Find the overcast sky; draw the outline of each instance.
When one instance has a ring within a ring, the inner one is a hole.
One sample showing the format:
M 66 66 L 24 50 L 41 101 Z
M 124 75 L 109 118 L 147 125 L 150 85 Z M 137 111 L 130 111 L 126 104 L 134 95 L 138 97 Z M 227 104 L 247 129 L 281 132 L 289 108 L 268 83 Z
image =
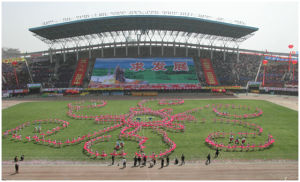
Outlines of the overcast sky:
M 80 15 L 107 12 L 138 10 L 156 10 L 161 11 L 166 10 L 184 12 L 189 12 L 197 14 L 205 14 L 216 18 L 221 17 L 232 20 L 240 20 L 246 23 L 246 25 L 257 27 L 259 29 L 254 36 L 242 43 L 241 48 L 260 50 L 265 50 L 279 52 L 289 52 L 288 46 L 291 42 L 298 50 L 298 23 L 299 25 L 298 11 L 299 5 L 297 1 L 213 1 L 191 1 L 187 0 L 181 1 L 161 1 L 111 1 L 89 2 L 72 1 L 62 2 L 53 1 L 45 2 L 28 2 L 24 1 L 20 2 L 9 2 L 11 1 L 2 2 L 2 47 L 18 48 L 23 52 L 39 51 L 48 49 L 47 45 L 32 35 L 28 29 L 34 27 L 41 26 L 44 21 L 61 19 L 65 17 L 73 17 Z

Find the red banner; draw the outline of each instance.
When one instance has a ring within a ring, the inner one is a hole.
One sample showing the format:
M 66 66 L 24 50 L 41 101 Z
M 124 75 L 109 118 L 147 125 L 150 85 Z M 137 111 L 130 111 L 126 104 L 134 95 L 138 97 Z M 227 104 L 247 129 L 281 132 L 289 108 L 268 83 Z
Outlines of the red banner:
M 79 60 L 75 73 L 73 77 L 72 84 L 72 86 L 78 86 L 82 85 L 82 81 L 85 75 L 88 63 L 88 59 L 83 59 Z
M 200 59 L 203 71 L 205 75 L 206 83 L 207 81 L 208 85 L 218 85 L 218 84 L 215 73 L 214 72 L 211 61 L 209 61 L 211 60 L 206 58 L 204 59 Z

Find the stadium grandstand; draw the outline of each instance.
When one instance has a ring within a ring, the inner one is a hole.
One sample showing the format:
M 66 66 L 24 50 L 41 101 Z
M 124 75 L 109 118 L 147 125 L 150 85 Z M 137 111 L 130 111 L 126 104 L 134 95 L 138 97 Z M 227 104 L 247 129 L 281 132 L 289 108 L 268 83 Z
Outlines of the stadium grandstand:
M 238 48 L 243 42 L 254 35 L 258 28 L 249 26 L 193 17 L 164 15 L 124 15 L 93 18 L 46 25 L 28 29 L 34 35 L 49 46 L 49 50 L 37 52 L 8 54 L 13 50 L 1 50 L 6 53 L 2 62 L 2 92 L 6 95 L 10 95 L 58 91 L 63 92 L 67 90 L 77 90 L 79 94 L 85 91 L 109 94 L 122 94 L 137 91 L 152 91 L 158 93 L 162 92 L 186 90 L 197 92 L 209 92 L 218 89 L 234 92 L 277 92 L 298 95 L 298 52 L 282 53 L 242 49 Z

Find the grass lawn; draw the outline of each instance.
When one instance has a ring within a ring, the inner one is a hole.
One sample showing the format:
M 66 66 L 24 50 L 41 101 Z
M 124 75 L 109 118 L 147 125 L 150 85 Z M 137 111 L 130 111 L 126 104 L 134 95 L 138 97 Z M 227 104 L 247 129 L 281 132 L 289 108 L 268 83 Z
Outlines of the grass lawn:
M 157 101 L 149 101 L 145 105 L 155 110 L 165 108 L 173 108 L 173 114 L 182 112 L 209 104 L 214 104 L 221 103 L 225 104 L 246 105 L 251 108 L 249 113 L 254 113 L 257 106 L 263 110 L 263 115 L 257 118 L 243 120 L 251 123 L 255 123 L 259 125 L 263 128 L 263 132 L 261 136 L 247 138 L 248 142 L 257 144 L 266 142 L 269 133 L 275 138 L 275 144 L 268 149 L 262 151 L 238 152 L 229 152 L 221 151 L 220 159 L 298 159 L 298 112 L 265 101 L 249 100 L 185 100 L 184 105 L 164 106 L 159 106 Z M 2 110 L 2 132 L 15 127 L 27 121 L 31 121 L 39 119 L 44 119 L 57 118 L 71 122 L 69 127 L 47 138 L 52 139 L 65 141 L 68 137 L 70 139 L 100 130 L 113 124 L 95 124 L 93 120 L 77 120 L 69 118 L 66 114 L 67 110 L 67 104 L 71 101 L 49 101 L 45 102 L 40 102 L 24 103 Z M 210 107 L 193 114 L 196 118 L 197 122 L 185 122 L 185 132 L 175 132 L 170 130 L 166 130 L 170 139 L 176 143 L 177 147 L 170 157 L 172 161 L 176 157 L 180 157 L 181 153 L 185 154 L 187 160 L 205 159 L 208 153 L 215 153 L 204 142 L 208 134 L 217 131 L 234 132 L 254 132 L 250 129 L 242 126 L 232 124 L 220 123 L 214 123 L 213 119 L 217 117 Z M 55 148 L 40 144 L 28 143 L 11 140 L 11 135 L 7 138 L 2 137 L 2 160 L 12 160 L 14 156 L 24 154 L 27 159 L 68 160 L 92 160 L 82 152 L 84 143 L 60 148 Z M 129 107 L 136 107 L 138 100 L 108 100 L 106 106 L 101 108 L 83 109 L 77 112 L 81 114 L 91 115 L 112 114 L 123 114 L 129 112 Z M 170 147 L 164 143 L 161 136 L 155 133 L 150 128 L 143 128 L 138 134 L 150 138 L 145 144 L 145 151 L 147 155 L 153 152 L 158 153 Z M 99 154 L 103 149 L 107 153 L 111 153 L 120 133 L 120 129 L 107 133 L 112 136 L 111 141 L 98 143 L 92 146 L 92 150 L 98 150 Z M 128 153 L 128 159 L 133 158 L 134 152 L 138 151 L 138 143 L 134 141 L 125 140 L 125 152 Z M 26 136 L 33 136 L 34 124 L 20 132 L 23 138 Z M 57 126 L 56 124 L 41 124 L 43 133 Z M 225 111 L 236 114 L 244 114 L 249 111 L 229 108 Z M 221 141 L 227 145 L 229 139 L 226 138 Z M 145 116 L 140 116 L 141 120 L 150 118 L 147 115 Z M 206 123 L 200 123 L 205 117 Z M 152 117 L 154 120 L 160 119 Z

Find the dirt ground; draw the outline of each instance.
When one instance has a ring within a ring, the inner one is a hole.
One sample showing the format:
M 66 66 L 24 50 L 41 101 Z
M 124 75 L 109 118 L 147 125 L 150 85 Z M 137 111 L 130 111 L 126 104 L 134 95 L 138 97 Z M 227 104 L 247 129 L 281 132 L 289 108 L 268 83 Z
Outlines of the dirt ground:
M 298 161 L 250 162 L 236 162 L 232 163 L 216 162 L 212 162 L 209 166 L 204 165 L 204 160 L 200 163 L 196 163 L 179 166 L 171 164 L 171 165 L 162 169 L 160 168 L 160 164 L 158 164 L 152 168 L 147 167 L 132 167 L 132 163 L 129 163 L 124 170 L 121 166 L 95 165 L 24 165 L 20 164 L 19 174 L 14 174 L 14 166 L 11 164 L 2 166 L 2 180 L 238 180 L 298 180 Z
M 244 94 L 242 94 L 237 97 L 240 99 L 245 99 L 260 100 L 264 100 L 280 105 L 291 109 L 294 110 L 298 111 L 298 96 L 286 96 L 270 95 L 266 95 L 250 94 L 247 96 Z
M 84 162 L 65 162 L 61 161 L 55 162 L 46 161 L 42 162 L 25 161 L 20 163 L 20 170 L 18 174 L 14 174 L 14 164 L 10 161 L 2 161 L 2 180 L 298 180 L 298 161 L 289 160 L 265 161 L 222 161 L 214 160 L 210 165 L 205 166 L 203 161 L 189 162 L 188 160 L 186 165 L 180 166 L 171 165 L 160 170 L 160 164 L 152 168 L 144 167 L 139 167 L 133 168 L 131 163 L 128 164 L 127 168 L 121 170 L 121 166 L 110 166 L 107 164 L 99 164 Z M 292 96 L 284 96 L 264 95 L 248 94 L 250 95 L 241 94 L 236 97 L 236 99 L 245 99 L 266 100 L 289 108 L 298 111 L 298 97 Z M 2 109 L 24 102 L 36 101 L 36 99 L 32 100 L 2 100 Z M 209 98 L 191 98 L 194 99 L 216 99 L 216 97 Z M 232 98 L 223 98 L 226 99 L 233 99 Z
M 20 103 L 26 102 L 30 102 L 31 101 L 26 101 L 12 100 L 2 100 L 2 109 L 5 109 L 11 107 Z
M 205 96 L 207 95 L 201 96 L 188 96 L 184 98 L 189 99 L 198 99 L 202 100 L 213 99 L 246 99 L 261 100 L 265 100 L 285 107 L 298 111 L 298 96 L 289 96 L 281 95 L 283 96 L 273 95 L 267 95 L 251 94 L 245 95 L 247 94 L 240 94 L 238 95 L 233 96 L 235 97 L 227 96 Z M 76 99 L 74 100 L 81 99 L 88 99 L 90 98 L 82 97 L 79 98 L 77 97 L 73 98 L 46 98 L 20 99 L 2 100 L 2 109 L 4 109 L 15 105 L 20 103 L 27 102 L 33 102 L 41 100 L 71 100 Z M 143 97 L 123 96 L 115 96 L 113 97 L 107 97 L 109 98 L 102 97 L 101 99 L 107 100 L 116 99 L 146 99 L 149 97 Z M 178 97 L 184 97 L 184 95 L 178 95 Z

